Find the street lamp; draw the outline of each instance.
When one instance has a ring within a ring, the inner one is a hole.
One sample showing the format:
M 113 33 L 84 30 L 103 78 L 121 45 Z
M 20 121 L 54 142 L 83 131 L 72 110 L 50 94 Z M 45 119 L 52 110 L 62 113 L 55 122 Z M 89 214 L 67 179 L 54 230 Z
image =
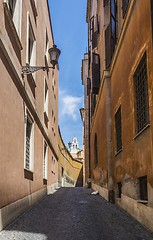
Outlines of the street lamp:
M 52 45 L 54 46 L 48 50 L 48 52 L 50 56 L 50 63 L 54 66 L 49 67 L 37 66 L 22 66 L 22 73 L 23 75 L 27 75 L 35 72 L 41 69 L 44 71 L 45 71 L 45 69 L 51 68 L 55 69 L 55 65 L 59 64 L 58 63 L 58 60 L 61 52 L 57 47 L 56 45 Z

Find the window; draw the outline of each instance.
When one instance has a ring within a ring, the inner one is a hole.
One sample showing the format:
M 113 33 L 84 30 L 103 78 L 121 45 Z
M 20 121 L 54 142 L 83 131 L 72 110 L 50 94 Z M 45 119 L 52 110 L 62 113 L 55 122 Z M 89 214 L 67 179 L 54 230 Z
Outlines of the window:
M 109 1 L 110 0 L 103 0 L 103 5 L 104 7 L 108 5 Z
M 124 17 L 128 6 L 129 0 L 122 0 L 122 9 L 123 13 L 122 14 L 124 19 Z
M 46 79 L 45 78 L 44 85 L 44 114 L 45 112 L 48 117 L 48 87 Z
M 110 66 L 113 55 L 115 48 L 115 47 L 117 40 L 117 24 L 118 20 L 117 7 L 117 1 L 115 0 L 111 0 L 110 3 L 110 22 L 105 31 L 105 52 L 106 64 L 106 68 L 108 68 Z
M 94 32 L 94 15 L 90 20 L 90 41 L 92 41 L 92 36 Z
M 95 153 L 95 168 L 98 164 L 98 156 L 97 143 L 97 134 L 95 132 L 95 141 L 94 145 Z
M 98 94 L 100 85 L 100 58 L 98 54 L 93 53 L 92 69 L 92 93 L 94 94 Z
M 27 111 L 26 124 L 26 132 L 25 149 L 25 169 L 32 171 L 33 171 L 33 166 L 34 150 L 34 128 L 33 124 L 34 126 L 32 119 Z
M 148 200 L 148 196 L 147 183 L 147 176 L 142 176 L 144 177 L 139 177 L 139 181 L 140 191 L 140 200 L 144 200 L 147 201 Z
M 148 89 L 147 70 L 147 66 L 146 57 L 146 53 L 145 53 L 140 62 L 135 72 L 134 77 L 135 99 L 136 97 L 136 115 L 137 129 L 137 133 L 139 133 L 148 123 L 149 125 L 149 104 L 148 93 Z
M 87 96 L 91 95 L 90 94 L 91 86 L 91 82 L 90 78 L 87 78 Z
M 9 0 L 8 3 L 9 8 L 10 12 L 10 13 L 13 19 L 15 9 L 16 1 L 17 0 Z
M 47 31 L 46 29 L 46 36 L 45 49 L 45 54 L 47 62 L 48 62 L 48 53 L 49 45 L 49 41 Z
M 48 156 L 48 147 L 46 141 L 44 141 L 44 151 L 43 166 L 43 179 L 46 179 L 47 181 L 47 170 Z
M 22 10 L 22 0 L 5 0 L 4 3 L 4 10 L 9 21 L 8 22 L 12 30 L 12 36 L 13 34 L 17 45 L 20 51 L 21 49 L 22 51 L 22 45 L 20 39 L 21 41 L 21 28 Z
M 116 150 L 117 152 L 122 149 L 122 136 L 121 121 L 121 106 L 120 106 L 115 115 L 115 122 L 116 136 Z
M 117 197 L 120 198 L 121 198 L 122 190 L 122 184 L 123 183 L 119 182 L 117 184 Z
M 96 95 L 92 93 L 91 96 L 91 117 L 93 117 L 96 105 Z
M 36 60 L 36 44 L 34 32 L 32 26 L 29 15 L 29 12 L 28 14 L 28 21 L 27 25 L 28 23 L 27 30 L 27 63 L 32 66 L 35 66 Z

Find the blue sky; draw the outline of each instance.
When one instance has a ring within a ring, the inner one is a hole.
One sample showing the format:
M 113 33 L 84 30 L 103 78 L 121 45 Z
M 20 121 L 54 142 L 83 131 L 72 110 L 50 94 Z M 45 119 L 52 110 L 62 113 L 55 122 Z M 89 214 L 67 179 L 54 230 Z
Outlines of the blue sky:
M 83 89 L 81 77 L 81 65 L 84 54 L 87 50 L 88 36 L 87 31 L 86 14 L 86 10 L 87 0 L 49 0 L 54 39 L 54 41 L 57 46 L 61 51 L 59 62 L 59 122 L 62 137 L 66 145 L 70 140 L 71 142 L 74 135 L 78 138 L 79 146 L 82 150 L 82 123 L 79 109 L 83 106 Z

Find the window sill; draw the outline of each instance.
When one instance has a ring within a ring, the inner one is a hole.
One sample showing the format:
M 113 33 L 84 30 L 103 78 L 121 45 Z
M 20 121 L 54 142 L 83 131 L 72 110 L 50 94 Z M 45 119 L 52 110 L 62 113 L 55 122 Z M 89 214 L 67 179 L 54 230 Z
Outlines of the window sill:
M 148 203 L 148 201 L 146 200 L 137 200 L 137 202 L 142 204 L 147 205 Z
M 30 170 L 25 168 L 24 171 L 24 178 L 28 179 L 29 180 L 33 181 L 33 177 L 34 173 Z
M 8 8 L 8 6 L 6 2 L 3 3 L 4 9 L 4 11 L 8 20 L 10 26 L 14 37 L 17 44 L 18 49 L 21 50 L 23 49 L 20 39 L 17 32 L 16 28 L 12 19 L 12 17 Z
M 136 135 L 133 139 L 135 140 L 138 136 L 139 138 L 139 134 L 140 136 L 142 132 L 143 133 L 146 129 L 150 127 L 150 123 L 148 124 L 138 133 Z
M 118 150 L 120 151 L 115 152 L 115 157 L 121 153 L 122 151 L 122 149 Z

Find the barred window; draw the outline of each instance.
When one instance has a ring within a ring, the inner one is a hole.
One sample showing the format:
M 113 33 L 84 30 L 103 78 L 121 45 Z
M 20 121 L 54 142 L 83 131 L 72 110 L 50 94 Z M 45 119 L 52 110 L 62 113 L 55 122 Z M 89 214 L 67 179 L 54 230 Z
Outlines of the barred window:
M 28 170 L 33 170 L 33 146 L 34 148 L 33 143 L 33 122 L 28 113 L 27 112 L 26 128 L 26 139 L 25 154 L 25 168 Z
M 146 57 L 146 53 L 145 53 L 140 62 L 138 66 L 134 75 L 134 85 L 135 89 L 136 105 L 136 111 L 137 129 L 137 133 L 139 133 L 149 122 L 149 104 L 148 93 L 148 89 L 147 70 L 147 66 Z
M 115 121 L 116 135 L 116 150 L 117 152 L 122 149 L 122 138 L 121 129 L 122 131 L 121 126 L 121 106 L 120 106 L 115 115 Z

